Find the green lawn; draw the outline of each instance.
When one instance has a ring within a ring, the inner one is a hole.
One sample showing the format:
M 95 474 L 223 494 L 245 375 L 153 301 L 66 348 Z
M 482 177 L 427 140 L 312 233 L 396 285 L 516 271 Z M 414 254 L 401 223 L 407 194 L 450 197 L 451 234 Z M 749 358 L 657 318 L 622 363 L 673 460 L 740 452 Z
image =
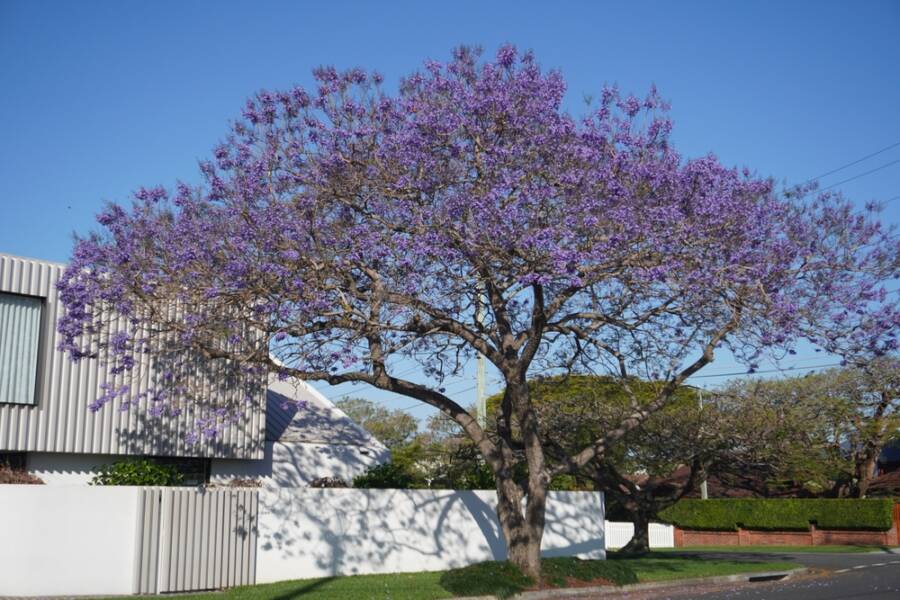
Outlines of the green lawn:
M 367 599 L 404 600 L 429 600 L 471 595 L 496 595 L 506 597 L 531 586 L 531 582 L 506 563 L 481 563 L 453 571 L 379 575 L 365 575 L 291 581 L 235 588 L 226 591 L 178 596 L 178 600 L 344 600 Z M 544 559 L 545 579 L 562 586 L 567 577 L 588 581 L 601 578 L 622 584 L 638 581 L 651 582 L 698 577 L 788 569 L 796 567 L 795 563 L 718 559 L 707 559 L 696 556 L 681 556 L 665 553 L 655 553 L 643 558 L 619 558 L 612 552 L 608 561 L 583 561 L 568 558 Z
M 852 545 L 805 546 L 777 545 L 721 546 L 714 545 L 703 546 L 688 546 L 675 548 L 663 549 L 664 552 L 692 552 L 696 551 L 723 552 L 783 553 L 863 553 L 884 550 L 884 546 Z
M 641 558 L 623 559 L 635 572 L 640 582 L 651 582 L 700 577 L 708 577 L 741 573 L 788 570 L 798 567 L 796 563 L 781 561 L 777 562 L 716 559 L 710 559 L 697 556 L 683 557 L 665 553 L 654 553 L 649 556 Z M 620 559 L 611 558 L 616 562 Z
M 318 579 L 298 580 L 234 588 L 218 593 L 179 595 L 178 600 L 290 600 L 296 598 L 307 600 L 343 600 L 364 599 L 425 600 L 447 598 L 453 598 L 453 594 L 440 586 L 441 572 L 422 573 L 352 576 Z

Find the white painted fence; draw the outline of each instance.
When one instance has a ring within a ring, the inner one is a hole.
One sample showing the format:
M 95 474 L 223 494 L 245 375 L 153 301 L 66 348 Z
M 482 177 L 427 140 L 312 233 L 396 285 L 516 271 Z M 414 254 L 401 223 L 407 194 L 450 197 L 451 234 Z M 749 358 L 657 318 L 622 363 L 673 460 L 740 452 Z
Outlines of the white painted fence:
M 634 534 L 634 528 L 633 523 L 627 522 L 621 522 L 605 521 L 606 549 L 616 549 L 624 547 L 631 539 Z M 649 544 L 651 548 L 674 548 L 674 526 L 652 522 L 649 526 Z
M 0 485 L 0 596 L 132 594 L 139 487 L 110 487 L 22 485 Z
M 506 548 L 494 510 L 495 494 L 481 491 L 317 489 L 306 488 L 226 489 L 1 485 L 0 494 L 0 596 L 93 595 L 200 590 L 250 583 L 329 575 L 447 569 L 479 561 L 505 558 Z M 549 498 L 543 548 L 544 555 L 575 555 L 597 559 L 605 556 L 603 494 L 583 492 L 552 492 Z

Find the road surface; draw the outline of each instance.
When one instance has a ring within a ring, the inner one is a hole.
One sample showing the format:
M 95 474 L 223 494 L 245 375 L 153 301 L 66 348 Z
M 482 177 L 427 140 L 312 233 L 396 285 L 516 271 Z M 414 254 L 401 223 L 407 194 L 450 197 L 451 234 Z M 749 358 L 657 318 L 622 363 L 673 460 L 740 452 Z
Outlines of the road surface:
M 772 561 L 792 560 L 810 569 L 810 573 L 793 577 L 782 581 L 732 583 L 708 586 L 692 586 L 642 592 L 624 592 L 612 595 L 606 594 L 596 596 L 597 600 L 621 599 L 634 600 L 692 599 L 705 600 L 876 600 L 900 600 L 900 554 L 882 553 L 849 554 L 777 553 L 710 553 L 697 553 L 718 558 L 743 558 Z M 589 600 L 591 596 L 578 596 L 579 600 Z

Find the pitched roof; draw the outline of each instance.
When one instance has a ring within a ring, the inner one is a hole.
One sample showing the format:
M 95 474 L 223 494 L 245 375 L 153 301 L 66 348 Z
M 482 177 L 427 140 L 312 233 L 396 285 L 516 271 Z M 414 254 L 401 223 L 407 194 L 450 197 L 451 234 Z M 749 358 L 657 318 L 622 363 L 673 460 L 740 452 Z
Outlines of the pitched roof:
M 279 381 L 273 377 L 269 383 L 266 412 L 266 441 L 271 441 L 336 445 L 345 445 L 384 448 L 383 444 L 357 424 L 325 397 L 305 382 L 296 380 Z M 297 407 L 296 401 L 307 402 L 305 407 Z

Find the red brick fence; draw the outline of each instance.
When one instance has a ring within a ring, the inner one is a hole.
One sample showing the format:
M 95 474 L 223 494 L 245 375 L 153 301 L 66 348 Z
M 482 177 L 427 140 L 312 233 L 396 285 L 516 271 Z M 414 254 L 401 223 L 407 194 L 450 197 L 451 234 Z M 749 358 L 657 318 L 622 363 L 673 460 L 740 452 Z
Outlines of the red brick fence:
M 813 524 L 805 531 L 773 531 L 751 530 L 739 528 L 735 531 L 693 530 L 675 527 L 674 542 L 676 547 L 706 545 L 739 546 L 766 545 L 785 545 L 806 546 L 829 545 L 861 545 L 900 546 L 900 504 L 895 504 L 893 510 L 893 526 L 887 531 L 839 530 L 829 530 L 819 529 Z

